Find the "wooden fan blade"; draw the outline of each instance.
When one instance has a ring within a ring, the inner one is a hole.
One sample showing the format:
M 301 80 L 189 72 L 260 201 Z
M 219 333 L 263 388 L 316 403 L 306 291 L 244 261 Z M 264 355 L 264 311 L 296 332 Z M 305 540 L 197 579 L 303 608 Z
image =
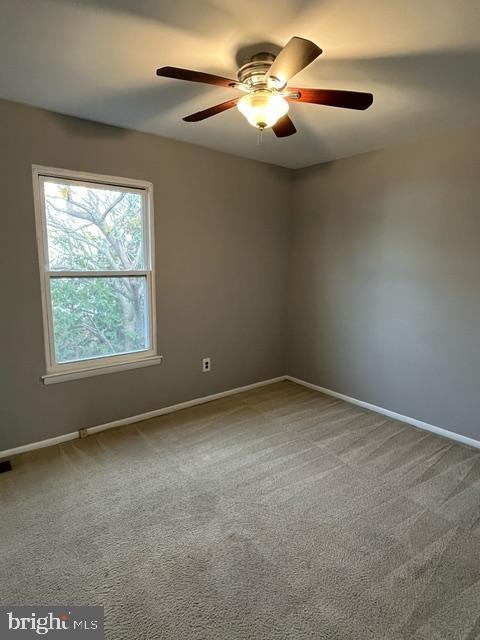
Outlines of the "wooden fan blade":
M 286 98 L 298 102 L 310 103 L 329 106 L 360 110 L 364 110 L 371 106 L 373 102 L 373 95 L 370 93 L 338 90 L 322 89 L 298 88 L 293 88 L 289 87 L 288 90 L 294 92 L 299 92 L 300 98 Z
M 230 88 L 232 84 L 236 84 L 234 80 L 211 74 L 187 69 L 167 66 L 157 69 L 157 76 L 202 83 Z
M 240 98 L 236 98 L 225 102 L 195 113 L 190 115 L 183 118 L 184 121 L 191 122 L 197 122 L 218 114 L 231 108 L 235 106 Z
M 276 124 L 272 126 L 273 131 L 277 137 L 286 137 L 295 134 L 297 130 L 296 129 L 292 121 L 287 114 L 278 120 Z
M 292 77 L 306 67 L 320 55 L 323 51 L 316 44 L 306 39 L 295 36 L 291 38 L 284 48 L 279 53 L 266 75 L 266 78 L 275 78 L 279 81 L 280 86 L 284 86 L 288 81 Z

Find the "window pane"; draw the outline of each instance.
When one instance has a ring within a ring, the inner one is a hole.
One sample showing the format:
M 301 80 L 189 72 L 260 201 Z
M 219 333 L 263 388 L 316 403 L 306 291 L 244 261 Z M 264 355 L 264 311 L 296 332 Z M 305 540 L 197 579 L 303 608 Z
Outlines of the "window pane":
M 105 188 L 76 185 L 67 181 L 61 183 L 45 180 L 44 187 L 49 259 L 49 270 L 133 270 L 145 268 L 143 240 L 143 199 L 141 193 L 116 190 L 114 187 Z
M 54 343 L 57 363 L 61 363 L 140 351 L 149 349 L 148 322 L 146 307 L 146 276 L 136 277 L 103 277 L 51 278 L 50 283 L 53 318 Z

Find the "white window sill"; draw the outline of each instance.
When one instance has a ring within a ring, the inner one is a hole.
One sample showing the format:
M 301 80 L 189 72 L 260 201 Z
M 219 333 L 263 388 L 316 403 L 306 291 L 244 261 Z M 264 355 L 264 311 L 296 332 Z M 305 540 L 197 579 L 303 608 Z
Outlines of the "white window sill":
M 45 385 L 69 381 L 87 377 L 113 373 L 131 369 L 155 365 L 160 364 L 163 360 L 163 356 L 159 355 L 123 363 L 114 364 L 98 367 L 87 368 L 78 370 L 71 370 L 67 372 L 49 373 L 41 377 Z

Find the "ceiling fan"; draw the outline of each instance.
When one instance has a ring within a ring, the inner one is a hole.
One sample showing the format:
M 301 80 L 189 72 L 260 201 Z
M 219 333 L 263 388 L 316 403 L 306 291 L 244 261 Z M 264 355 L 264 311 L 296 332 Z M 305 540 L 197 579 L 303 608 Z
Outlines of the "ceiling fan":
M 290 102 L 299 102 L 317 104 L 359 110 L 365 110 L 373 103 L 373 95 L 369 93 L 338 90 L 286 87 L 289 80 L 315 60 L 323 52 L 318 46 L 309 40 L 296 36 L 291 38 L 277 56 L 264 52 L 255 55 L 237 71 L 237 81 L 212 74 L 168 66 L 157 69 L 157 76 L 203 83 L 239 90 L 246 94 L 182 118 L 188 122 L 197 122 L 218 114 L 236 106 L 252 126 L 262 131 L 270 126 L 277 137 L 285 137 L 296 133 L 296 128 L 287 114 Z

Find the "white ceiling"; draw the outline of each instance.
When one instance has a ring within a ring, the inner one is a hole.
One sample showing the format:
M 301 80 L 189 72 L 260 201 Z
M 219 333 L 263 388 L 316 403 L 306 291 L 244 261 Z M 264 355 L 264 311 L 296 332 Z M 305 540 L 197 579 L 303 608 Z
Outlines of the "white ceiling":
M 280 165 L 296 168 L 377 148 L 438 129 L 463 126 L 479 120 L 480 74 L 480 0 L 279 0 L 265 2 L 247 0 L 0 0 L 0 97 L 95 120 L 145 131 Z M 323 48 L 324 54 L 293 81 L 298 86 L 373 91 L 375 103 L 366 113 L 305 104 L 292 104 L 290 113 L 299 133 L 286 139 L 276 139 L 271 131 L 265 132 L 259 145 L 256 132 L 235 108 L 201 123 L 184 123 L 181 117 L 235 96 L 232 90 L 155 77 L 155 68 L 166 65 L 179 66 L 235 77 L 237 50 L 256 41 L 284 44 L 293 34 L 309 38 Z

